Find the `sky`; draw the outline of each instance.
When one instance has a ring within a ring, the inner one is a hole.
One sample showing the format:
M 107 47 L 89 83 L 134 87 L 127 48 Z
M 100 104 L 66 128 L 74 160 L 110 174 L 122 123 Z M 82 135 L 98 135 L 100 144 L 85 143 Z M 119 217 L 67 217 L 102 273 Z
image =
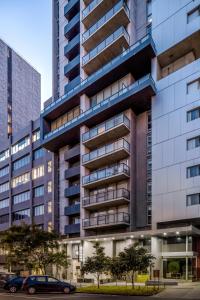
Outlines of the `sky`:
M 0 0 L 0 38 L 3 40 L 20 55 L 38 71 L 41 75 L 41 97 L 42 103 L 50 97 L 51 97 L 52 89 L 52 26 L 51 22 L 52 18 L 52 9 L 51 0 Z

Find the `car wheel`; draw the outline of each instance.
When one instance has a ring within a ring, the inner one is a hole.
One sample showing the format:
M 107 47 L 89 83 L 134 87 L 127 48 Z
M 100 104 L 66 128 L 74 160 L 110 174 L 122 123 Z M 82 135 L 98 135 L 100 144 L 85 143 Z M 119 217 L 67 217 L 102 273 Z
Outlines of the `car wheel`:
M 70 293 L 70 289 L 67 287 L 65 287 L 63 291 L 65 295 L 66 294 L 69 294 Z
M 9 287 L 9 292 L 12 293 L 16 293 L 17 291 L 17 287 L 16 286 L 13 286 Z
M 29 287 L 27 291 L 29 292 L 27 293 L 32 295 L 36 293 L 36 291 L 35 287 Z

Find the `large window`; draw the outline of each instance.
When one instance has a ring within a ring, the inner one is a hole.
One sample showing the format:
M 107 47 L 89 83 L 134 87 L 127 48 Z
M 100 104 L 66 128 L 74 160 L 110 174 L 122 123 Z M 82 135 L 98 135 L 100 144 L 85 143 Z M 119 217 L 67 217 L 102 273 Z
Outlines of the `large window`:
M 200 165 L 196 165 L 194 166 L 188 167 L 187 170 L 187 178 L 196 177 L 194 176 L 199 176 L 200 174 Z
M 52 181 L 48 181 L 47 188 L 48 193 L 51 193 L 52 191 Z
M 199 91 L 200 87 L 200 78 L 199 78 L 195 80 L 192 80 L 194 81 L 188 83 L 187 86 L 187 92 L 188 94 L 193 93 Z
M 40 139 L 40 130 L 37 130 L 33 132 L 32 138 L 32 142 L 35 142 Z
M 58 128 L 65 124 L 78 116 L 79 116 L 80 112 L 80 106 L 76 106 L 76 107 L 64 114 L 51 123 L 51 131 L 53 131 Z
M 0 193 L 4 192 L 9 190 L 9 182 L 4 182 L 6 183 L 0 184 Z
M 6 150 L 0 153 L 0 162 L 6 160 L 9 156 L 9 149 Z
M 9 214 L 4 214 L 6 215 L 1 215 L 0 218 L 0 224 L 8 223 L 9 221 Z
M 30 209 L 26 209 L 22 210 L 19 211 L 15 212 L 14 211 L 12 218 L 13 216 L 13 221 L 22 220 L 26 218 L 29 218 L 30 216 Z
M 11 153 L 14 154 L 22 150 L 28 146 L 29 144 L 30 146 L 30 137 L 28 136 L 22 139 L 14 145 L 13 145 L 11 149 Z
M 195 148 L 200 147 L 200 136 L 198 136 L 187 140 L 187 150 L 191 150 Z
M 42 148 L 38 148 L 40 149 L 36 149 L 33 153 L 33 159 L 35 160 L 40 158 L 44 156 L 44 149 Z
M 33 190 L 33 193 L 34 197 L 40 197 L 44 195 L 44 185 L 40 185 L 42 186 L 35 187 Z
M 147 0 L 147 23 L 150 24 L 152 23 L 152 0 Z
M 199 107 L 197 108 L 196 108 L 192 110 L 187 112 L 187 122 L 192 121 L 196 119 L 200 118 L 200 107 Z
M 26 192 L 21 193 L 13 196 L 13 204 L 16 204 L 24 202 L 30 199 L 30 191 L 26 191 Z
M 25 173 L 22 175 L 16 177 L 12 179 L 12 188 L 14 188 L 18 186 L 26 183 L 30 181 L 30 173 L 28 172 L 26 173 Z
M 19 159 L 14 162 L 13 163 L 13 170 L 16 170 L 25 166 L 29 164 L 30 162 L 30 156 L 29 154 L 25 156 L 24 157 Z
M 6 208 L 9 207 L 9 198 L 5 198 L 7 199 L 0 200 L 0 209 Z
M 5 167 L 0 169 L 0 177 L 2 177 L 8 174 L 9 174 L 9 165 L 8 165 Z
M 44 215 L 44 205 L 41 205 L 34 207 L 34 216 L 39 216 Z
M 200 204 L 200 193 L 196 193 L 196 194 L 187 195 L 187 197 L 186 202 L 187 206 L 197 205 Z
M 35 179 L 39 178 L 43 176 L 44 176 L 44 165 L 40 165 L 40 166 L 33 168 L 32 173 L 32 178 Z

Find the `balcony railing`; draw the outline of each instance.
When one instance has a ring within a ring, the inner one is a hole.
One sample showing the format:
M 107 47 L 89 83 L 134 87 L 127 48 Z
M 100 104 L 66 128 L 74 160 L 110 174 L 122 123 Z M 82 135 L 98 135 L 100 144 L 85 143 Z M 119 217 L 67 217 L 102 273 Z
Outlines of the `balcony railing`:
M 66 93 L 61 97 L 55 101 L 54 101 L 43 109 L 41 113 L 43 113 L 48 110 L 59 104 L 61 102 L 66 98 L 68 97 L 81 88 L 84 88 L 85 85 L 92 81 L 95 77 L 96 76 L 101 76 L 102 73 L 106 70 L 110 69 L 112 65 L 114 65 L 118 63 L 124 56 L 128 55 L 131 51 L 135 50 L 139 47 L 149 39 L 153 42 L 152 38 L 150 34 L 148 34 L 124 51 L 119 55 L 110 61 L 91 75 L 86 78 L 87 79 L 82 80 L 80 84 L 75 86 L 75 87 Z
M 113 143 L 108 144 L 89 153 L 82 156 L 82 162 L 85 163 L 95 159 L 100 158 L 100 157 L 105 155 L 116 151 L 122 149 L 126 149 L 129 153 L 130 149 L 130 145 L 126 140 L 122 138 L 117 141 Z
M 83 133 L 82 137 L 82 141 L 85 142 L 90 139 L 95 137 L 105 132 L 110 130 L 115 127 L 121 124 L 125 124 L 129 129 L 130 127 L 130 120 L 123 114 L 119 114 L 121 115 L 118 115 L 95 127 L 84 133 Z
M 130 217 L 128 213 L 122 212 L 121 213 L 113 214 L 101 215 L 87 219 L 83 220 L 83 228 L 94 227 L 96 227 L 112 225 L 127 224 L 127 226 L 130 222 Z
M 83 66 L 89 62 L 92 59 L 100 53 L 122 35 L 123 35 L 127 38 L 126 39 L 128 42 L 129 43 L 130 38 L 128 33 L 124 27 L 120 27 L 113 33 L 109 36 L 96 47 L 87 54 L 82 58 L 82 64 Z
M 82 42 L 84 42 L 95 32 L 101 27 L 117 13 L 120 9 L 124 7 L 125 10 L 128 15 L 129 16 L 130 16 L 130 12 L 129 9 L 124 0 L 122 0 L 118 3 L 110 10 L 100 19 L 92 26 L 86 31 L 83 33 L 82 38 Z
M 94 0 L 83 10 L 82 15 L 82 19 L 84 19 L 96 6 L 100 4 L 103 0 Z
M 65 225 L 65 234 L 71 234 L 80 233 L 80 224 L 68 224 L 70 225 Z
M 83 185 L 86 185 L 90 183 L 105 179 L 111 177 L 112 177 L 116 175 L 124 174 L 129 176 L 130 172 L 130 170 L 128 166 L 124 163 L 120 163 L 111 167 L 107 167 L 98 171 L 94 172 L 89 175 L 84 176 L 82 180 L 83 180 Z
M 111 190 L 104 192 L 100 192 L 96 194 L 91 196 L 85 197 L 82 199 L 83 203 L 83 206 L 87 206 L 96 204 L 103 203 L 117 199 L 125 198 L 125 199 L 129 200 L 130 198 L 130 192 L 127 190 L 123 188 L 121 189 Z

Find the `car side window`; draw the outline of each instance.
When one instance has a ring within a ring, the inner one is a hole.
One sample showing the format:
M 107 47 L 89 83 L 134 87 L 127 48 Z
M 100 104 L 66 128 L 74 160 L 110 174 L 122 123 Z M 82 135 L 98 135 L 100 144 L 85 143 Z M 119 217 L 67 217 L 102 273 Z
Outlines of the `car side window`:
M 48 282 L 54 283 L 52 282 L 59 282 L 56 278 L 50 277 L 47 278 Z
M 37 282 L 46 282 L 46 277 L 39 276 L 35 278 Z

